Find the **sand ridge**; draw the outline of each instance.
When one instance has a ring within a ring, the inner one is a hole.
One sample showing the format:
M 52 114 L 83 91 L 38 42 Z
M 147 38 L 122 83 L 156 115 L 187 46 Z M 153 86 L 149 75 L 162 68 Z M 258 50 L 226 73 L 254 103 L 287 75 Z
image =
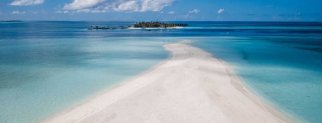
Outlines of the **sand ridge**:
M 98 95 L 86 102 L 70 110 L 63 112 L 43 122 L 50 123 L 141 123 L 283 123 L 292 121 L 268 105 L 255 95 L 250 92 L 247 88 L 235 74 L 230 65 L 214 57 L 210 54 L 198 48 L 189 45 L 185 42 L 165 44 L 165 49 L 171 53 L 172 57 L 161 64 L 154 67 L 150 70 Z

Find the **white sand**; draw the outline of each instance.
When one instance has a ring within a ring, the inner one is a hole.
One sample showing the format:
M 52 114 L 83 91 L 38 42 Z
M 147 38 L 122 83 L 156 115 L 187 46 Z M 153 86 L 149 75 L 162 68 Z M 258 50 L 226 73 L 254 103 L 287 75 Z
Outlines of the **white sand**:
M 235 75 L 229 65 L 213 57 L 209 53 L 183 43 L 167 44 L 165 48 L 172 53 L 172 58 L 144 73 L 134 78 L 108 90 L 84 103 L 45 121 L 51 123 L 76 123 L 80 122 L 89 123 L 269 123 L 292 122 L 288 119 L 262 101 L 255 95 L 251 93 Z

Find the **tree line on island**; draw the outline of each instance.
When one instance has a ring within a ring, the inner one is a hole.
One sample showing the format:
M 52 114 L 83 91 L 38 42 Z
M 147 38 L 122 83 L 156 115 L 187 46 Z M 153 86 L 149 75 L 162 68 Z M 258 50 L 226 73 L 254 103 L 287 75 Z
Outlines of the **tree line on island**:
M 185 27 L 189 25 L 187 24 L 173 23 L 157 22 L 138 22 L 130 26 L 119 26 L 115 27 L 107 26 L 93 26 L 89 27 L 89 30 L 99 30 L 116 29 L 120 29 L 137 28 L 160 28 L 165 29 L 170 28 L 181 27 Z
M 189 25 L 185 24 L 180 24 L 172 23 L 156 22 L 139 22 L 133 25 L 135 28 L 164 28 L 179 27 L 185 27 Z

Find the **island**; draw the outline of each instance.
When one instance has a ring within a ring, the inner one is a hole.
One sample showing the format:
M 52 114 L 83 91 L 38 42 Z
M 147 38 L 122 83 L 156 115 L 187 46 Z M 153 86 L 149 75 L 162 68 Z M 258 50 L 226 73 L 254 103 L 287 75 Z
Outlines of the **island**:
M 156 22 L 139 22 L 133 25 L 134 28 L 169 28 L 180 27 L 184 27 L 188 26 L 188 24 L 184 24 L 172 23 Z
M 119 29 L 127 29 L 131 28 L 142 29 L 166 29 L 180 27 L 185 27 L 189 25 L 187 24 L 177 23 L 173 23 L 157 22 L 138 22 L 134 24 L 129 26 L 101 26 L 93 25 L 88 28 L 90 30 L 102 30 Z

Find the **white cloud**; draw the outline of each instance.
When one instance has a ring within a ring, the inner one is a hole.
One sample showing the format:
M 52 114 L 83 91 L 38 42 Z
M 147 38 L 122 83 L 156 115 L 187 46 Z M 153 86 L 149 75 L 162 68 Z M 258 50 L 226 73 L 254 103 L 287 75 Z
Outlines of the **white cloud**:
M 137 1 L 133 0 L 132 1 L 128 1 L 124 2 L 114 5 L 113 10 L 118 11 L 139 11 L 140 9 L 139 3 Z
M 196 9 L 192 9 L 194 10 L 189 11 L 189 14 L 196 14 L 200 12 L 200 10 Z
M 175 14 L 175 12 L 173 11 L 169 11 L 168 14 Z
M 63 10 L 59 10 L 54 13 L 63 13 L 64 14 L 69 13 L 69 11 Z
M 96 11 L 105 12 L 109 10 L 112 11 L 116 11 L 135 12 L 139 12 L 156 11 L 160 11 L 164 8 L 171 5 L 172 4 L 174 0 L 73 0 L 73 2 L 65 5 L 63 9 L 65 10 L 72 11 L 84 11 L 84 10 L 92 12 L 92 11 Z
M 40 4 L 44 3 L 44 0 L 14 0 L 14 1 L 10 3 L 10 5 L 15 6 L 27 6 Z
M 65 5 L 64 8 L 66 10 L 77 10 L 86 9 L 96 6 L 100 3 L 104 1 L 105 0 L 74 0 L 73 2 Z
M 141 2 L 141 10 L 142 12 L 147 11 L 161 11 L 163 8 L 172 4 L 173 0 L 140 0 Z
M 26 14 L 26 12 L 24 11 L 12 11 L 11 14 Z
M 222 14 L 225 10 L 226 9 L 222 8 L 217 11 L 218 14 Z

